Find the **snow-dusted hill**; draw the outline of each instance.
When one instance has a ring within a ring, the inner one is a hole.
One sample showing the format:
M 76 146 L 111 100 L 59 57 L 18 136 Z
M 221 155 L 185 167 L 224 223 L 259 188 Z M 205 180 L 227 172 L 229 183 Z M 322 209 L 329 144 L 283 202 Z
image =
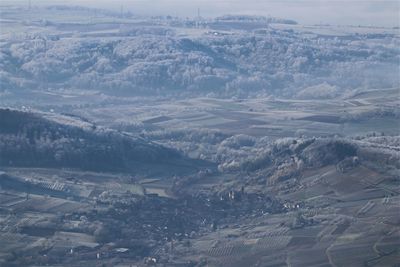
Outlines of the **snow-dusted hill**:
M 246 16 L 228 16 L 207 20 L 203 19 L 193 20 L 168 17 L 145 18 L 128 15 L 121 16 L 103 11 L 83 8 L 52 7 L 29 10 L 6 8 L 2 17 L 2 25 L 0 55 L 0 91 L 13 92 L 17 90 L 41 90 L 66 88 L 100 90 L 107 94 L 142 95 L 188 95 L 247 96 L 267 94 L 302 97 L 317 88 L 329 88 L 328 97 L 339 95 L 344 92 L 359 89 L 394 87 L 399 86 L 398 67 L 400 52 L 398 29 L 298 25 L 289 20 Z

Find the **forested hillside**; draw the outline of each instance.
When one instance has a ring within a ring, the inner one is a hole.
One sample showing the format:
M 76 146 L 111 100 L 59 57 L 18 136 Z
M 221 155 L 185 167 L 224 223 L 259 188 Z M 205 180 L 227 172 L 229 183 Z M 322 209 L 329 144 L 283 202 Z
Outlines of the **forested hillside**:
M 90 129 L 58 123 L 44 118 L 38 114 L 6 109 L 0 109 L 0 165 L 14 167 L 18 166 L 25 167 L 61 167 L 78 168 L 86 170 L 111 171 L 121 171 L 134 170 L 139 164 L 170 163 L 182 159 L 178 152 L 131 136 L 105 129 L 98 129 L 93 125 Z
M 205 20 L 196 28 L 196 22 L 176 18 L 143 20 L 131 17 L 129 23 L 69 24 L 48 20 L 41 23 L 39 32 L 22 36 L 4 35 L 6 41 L 0 48 L 0 80 L 2 84 L 1 91 L 12 91 L 18 89 L 84 89 L 101 90 L 108 94 L 141 95 L 190 95 L 245 96 L 263 94 L 306 97 L 311 94 L 315 97 L 334 97 L 344 92 L 364 88 L 380 88 L 393 87 L 399 84 L 398 74 L 399 46 L 398 38 L 391 32 L 331 35 L 330 30 L 317 29 L 316 33 L 301 27 L 299 31 L 282 25 L 296 24 L 289 20 L 247 16 L 225 16 L 211 20 Z M 351 29 L 339 29 L 345 33 Z

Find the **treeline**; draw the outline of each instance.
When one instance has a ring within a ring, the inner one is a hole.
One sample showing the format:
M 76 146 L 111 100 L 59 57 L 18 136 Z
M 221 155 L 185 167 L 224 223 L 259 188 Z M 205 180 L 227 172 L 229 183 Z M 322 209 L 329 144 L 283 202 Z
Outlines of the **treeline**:
M 181 157 L 176 151 L 116 132 L 94 129 L 85 129 L 75 126 L 65 125 L 45 119 L 36 114 L 6 109 L 0 109 L 0 166 L 46 167 L 59 167 L 78 168 L 86 170 L 107 171 L 124 171 L 134 168 L 135 164 L 152 163 L 163 163 Z

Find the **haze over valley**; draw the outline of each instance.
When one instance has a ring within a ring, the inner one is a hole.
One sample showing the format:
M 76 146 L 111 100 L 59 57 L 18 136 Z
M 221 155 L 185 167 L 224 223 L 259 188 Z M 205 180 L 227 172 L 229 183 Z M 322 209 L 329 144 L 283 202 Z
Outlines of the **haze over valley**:
M 400 124 L 399 29 L 394 16 L 378 23 L 373 20 L 397 5 L 389 1 L 380 4 L 372 1 L 369 9 L 356 8 L 353 0 L 343 15 L 343 23 L 338 23 L 338 14 L 325 17 L 330 23 L 307 23 L 307 12 L 290 17 L 279 16 L 294 10 L 311 8 L 303 1 L 297 4 L 289 1 L 288 10 L 280 13 L 273 0 L 264 4 L 275 6 L 276 16 L 261 3 L 251 3 L 240 13 L 241 1 L 232 1 L 232 10 L 224 13 L 224 1 L 216 5 L 214 14 L 208 1 L 201 3 L 197 14 L 181 15 L 197 9 L 196 5 L 182 4 L 182 11 L 166 14 L 180 1 L 163 2 L 152 12 L 144 2 L 136 11 L 126 3 L 77 3 L 12 3 L 5 1 L 1 3 L 0 27 L 0 266 L 396 266 L 400 259 Z M 326 1 L 321 10 L 336 6 L 335 1 Z M 351 12 L 358 14 L 360 19 L 345 20 Z

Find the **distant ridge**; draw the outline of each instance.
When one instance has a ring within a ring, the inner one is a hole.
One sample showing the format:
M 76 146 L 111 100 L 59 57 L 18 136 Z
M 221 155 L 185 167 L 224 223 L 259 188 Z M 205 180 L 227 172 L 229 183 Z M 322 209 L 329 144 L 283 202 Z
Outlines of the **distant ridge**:
M 263 22 L 270 23 L 289 24 L 294 25 L 298 24 L 297 22 L 293 20 L 280 18 L 252 15 L 232 15 L 228 14 L 230 15 L 226 15 L 220 16 L 215 18 L 216 21 L 231 21 L 252 22 Z

